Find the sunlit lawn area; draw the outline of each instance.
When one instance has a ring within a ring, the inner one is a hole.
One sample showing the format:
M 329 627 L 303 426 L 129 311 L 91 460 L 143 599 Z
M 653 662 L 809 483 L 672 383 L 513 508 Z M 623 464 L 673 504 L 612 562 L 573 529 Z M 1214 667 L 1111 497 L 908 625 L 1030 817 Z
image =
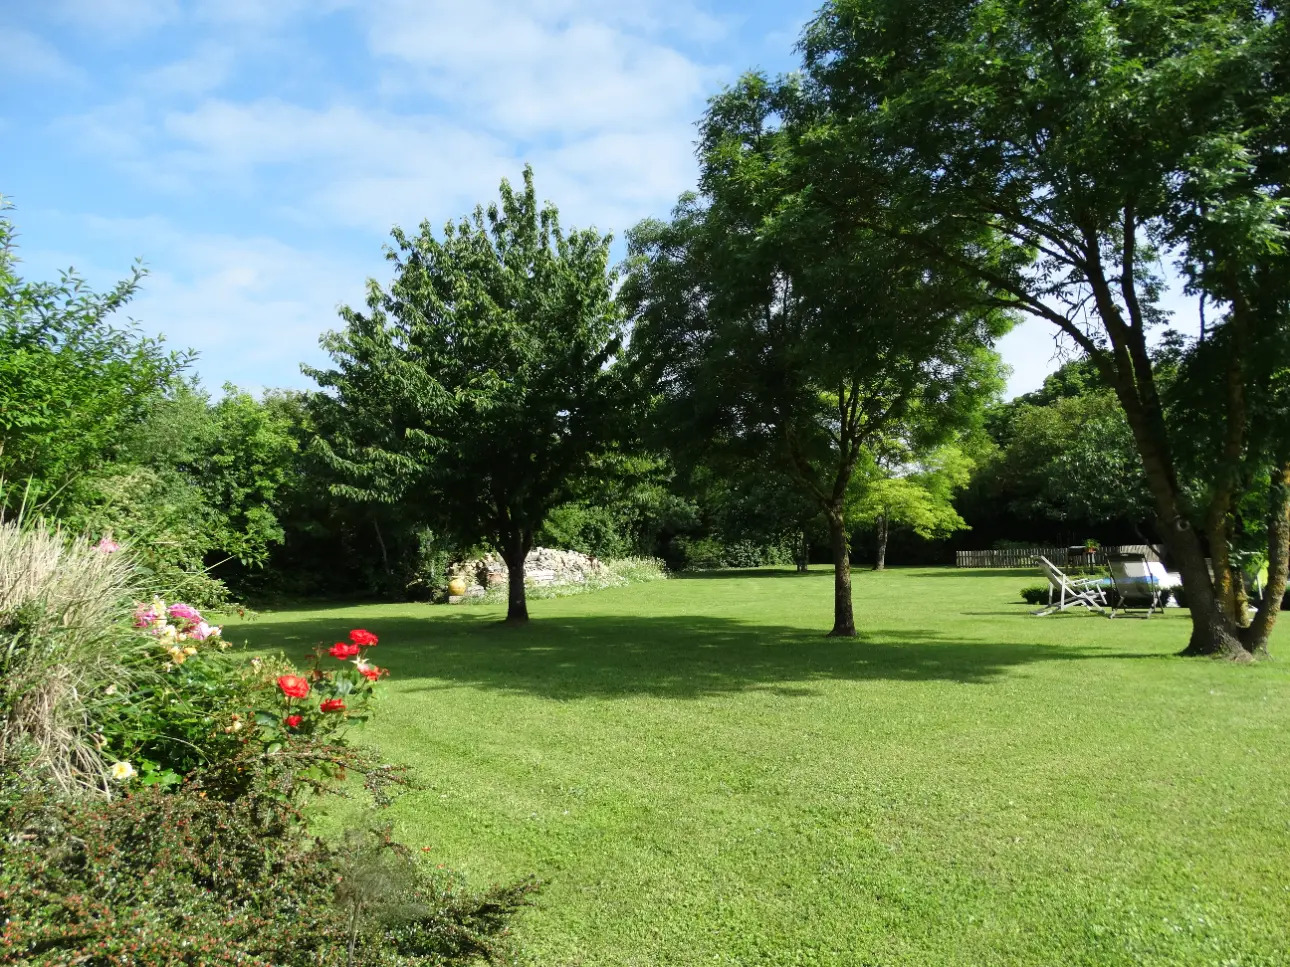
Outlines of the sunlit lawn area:
M 382 636 L 376 654 L 394 675 L 363 739 L 414 769 L 422 784 L 390 810 L 399 837 L 480 882 L 535 873 L 548 883 L 519 926 L 533 961 L 544 965 L 819 964 L 930 967 L 934 965 L 1285 965 L 1290 956 L 1290 663 L 1242 667 L 1171 657 L 1186 641 L 1186 612 L 1110 621 L 1080 613 L 1033 619 L 1016 594 L 1032 573 L 922 569 L 856 574 L 858 641 L 829 640 L 830 573 L 755 572 L 684 578 L 532 604 L 529 628 L 504 627 L 489 606 L 376 605 L 269 613 L 229 627 L 230 638 L 299 655 L 360 625 Z M 1281 628 L 1273 653 L 1290 652 L 1290 631 Z

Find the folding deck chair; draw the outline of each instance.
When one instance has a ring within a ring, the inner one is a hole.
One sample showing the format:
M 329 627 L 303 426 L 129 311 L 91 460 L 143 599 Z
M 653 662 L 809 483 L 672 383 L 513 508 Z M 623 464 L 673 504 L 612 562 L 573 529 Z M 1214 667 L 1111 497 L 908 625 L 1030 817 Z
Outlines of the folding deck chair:
M 1113 617 L 1134 607 L 1147 607 L 1146 619 L 1156 610 L 1164 610 L 1163 602 L 1166 592 L 1181 583 L 1178 575 L 1167 572 L 1162 562 L 1149 560 L 1144 554 L 1108 554 L 1107 559 L 1116 599 L 1111 608 L 1108 617 Z
M 1071 578 L 1044 556 L 1038 556 L 1035 560 L 1047 578 L 1050 586 L 1048 607 L 1032 613 L 1037 616 L 1042 616 L 1074 607 L 1082 607 L 1102 614 L 1107 603 L 1100 578 Z

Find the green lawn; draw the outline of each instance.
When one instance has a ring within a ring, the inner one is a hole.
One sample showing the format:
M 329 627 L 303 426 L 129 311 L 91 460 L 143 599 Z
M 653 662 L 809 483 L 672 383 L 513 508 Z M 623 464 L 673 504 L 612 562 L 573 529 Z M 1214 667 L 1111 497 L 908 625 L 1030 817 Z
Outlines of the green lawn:
M 363 738 L 416 770 L 423 783 L 390 811 L 400 838 L 480 882 L 535 872 L 548 884 L 520 926 L 527 950 L 542 965 L 825 964 L 874 966 L 1290 965 L 1290 666 L 1284 660 L 1248 668 L 1170 656 L 1186 642 L 1186 614 L 1110 620 L 1084 614 L 1031 618 L 1016 592 L 1036 579 L 1025 572 L 926 570 L 855 574 L 858 641 L 828 640 L 831 576 L 768 572 L 692 577 L 531 604 L 531 627 L 505 628 L 493 607 L 378 605 L 272 613 L 229 627 L 229 637 L 293 654 L 361 625 L 382 636 L 376 655 L 394 674 Z M 1290 631 L 1282 629 L 1273 653 L 1290 651 Z

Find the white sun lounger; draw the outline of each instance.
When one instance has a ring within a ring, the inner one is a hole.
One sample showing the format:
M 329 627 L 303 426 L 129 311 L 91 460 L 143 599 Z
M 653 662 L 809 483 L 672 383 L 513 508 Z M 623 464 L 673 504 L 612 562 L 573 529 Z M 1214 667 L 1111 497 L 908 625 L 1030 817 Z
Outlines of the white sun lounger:
M 1134 606 L 1147 608 L 1147 619 L 1157 609 L 1162 610 L 1165 592 L 1182 584 L 1179 575 L 1167 572 L 1162 562 L 1149 560 L 1144 554 L 1108 554 L 1108 565 L 1118 600 L 1111 609 L 1109 617 L 1114 617 Z
M 1033 613 L 1037 616 L 1042 616 L 1065 610 L 1072 607 L 1081 607 L 1104 614 L 1104 607 L 1107 603 L 1100 578 L 1071 578 L 1044 556 L 1039 556 L 1035 560 L 1047 577 L 1050 585 L 1049 606 Z

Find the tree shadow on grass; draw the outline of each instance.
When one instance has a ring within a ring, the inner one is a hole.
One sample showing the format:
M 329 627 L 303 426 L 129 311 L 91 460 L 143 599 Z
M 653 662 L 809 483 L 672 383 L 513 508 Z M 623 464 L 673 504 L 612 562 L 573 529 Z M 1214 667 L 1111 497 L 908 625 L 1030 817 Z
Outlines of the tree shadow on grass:
M 475 687 L 560 700 L 649 696 L 684 699 L 760 690 L 787 696 L 810 696 L 813 683 L 825 681 L 937 681 L 985 685 L 1016 667 L 1032 663 L 1106 657 L 1106 652 L 1079 647 L 950 639 L 938 631 L 901 629 L 870 632 L 858 639 L 830 639 L 808 629 L 748 623 L 710 616 L 661 617 L 606 615 L 538 619 L 525 626 L 505 626 L 492 614 L 462 613 L 431 618 L 391 617 L 369 623 L 382 639 L 373 657 L 401 683 L 426 679 L 425 689 Z M 239 626 L 235 633 L 256 649 L 280 649 L 297 660 L 316 643 L 329 644 L 344 632 L 344 618 L 318 616 L 297 621 Z

